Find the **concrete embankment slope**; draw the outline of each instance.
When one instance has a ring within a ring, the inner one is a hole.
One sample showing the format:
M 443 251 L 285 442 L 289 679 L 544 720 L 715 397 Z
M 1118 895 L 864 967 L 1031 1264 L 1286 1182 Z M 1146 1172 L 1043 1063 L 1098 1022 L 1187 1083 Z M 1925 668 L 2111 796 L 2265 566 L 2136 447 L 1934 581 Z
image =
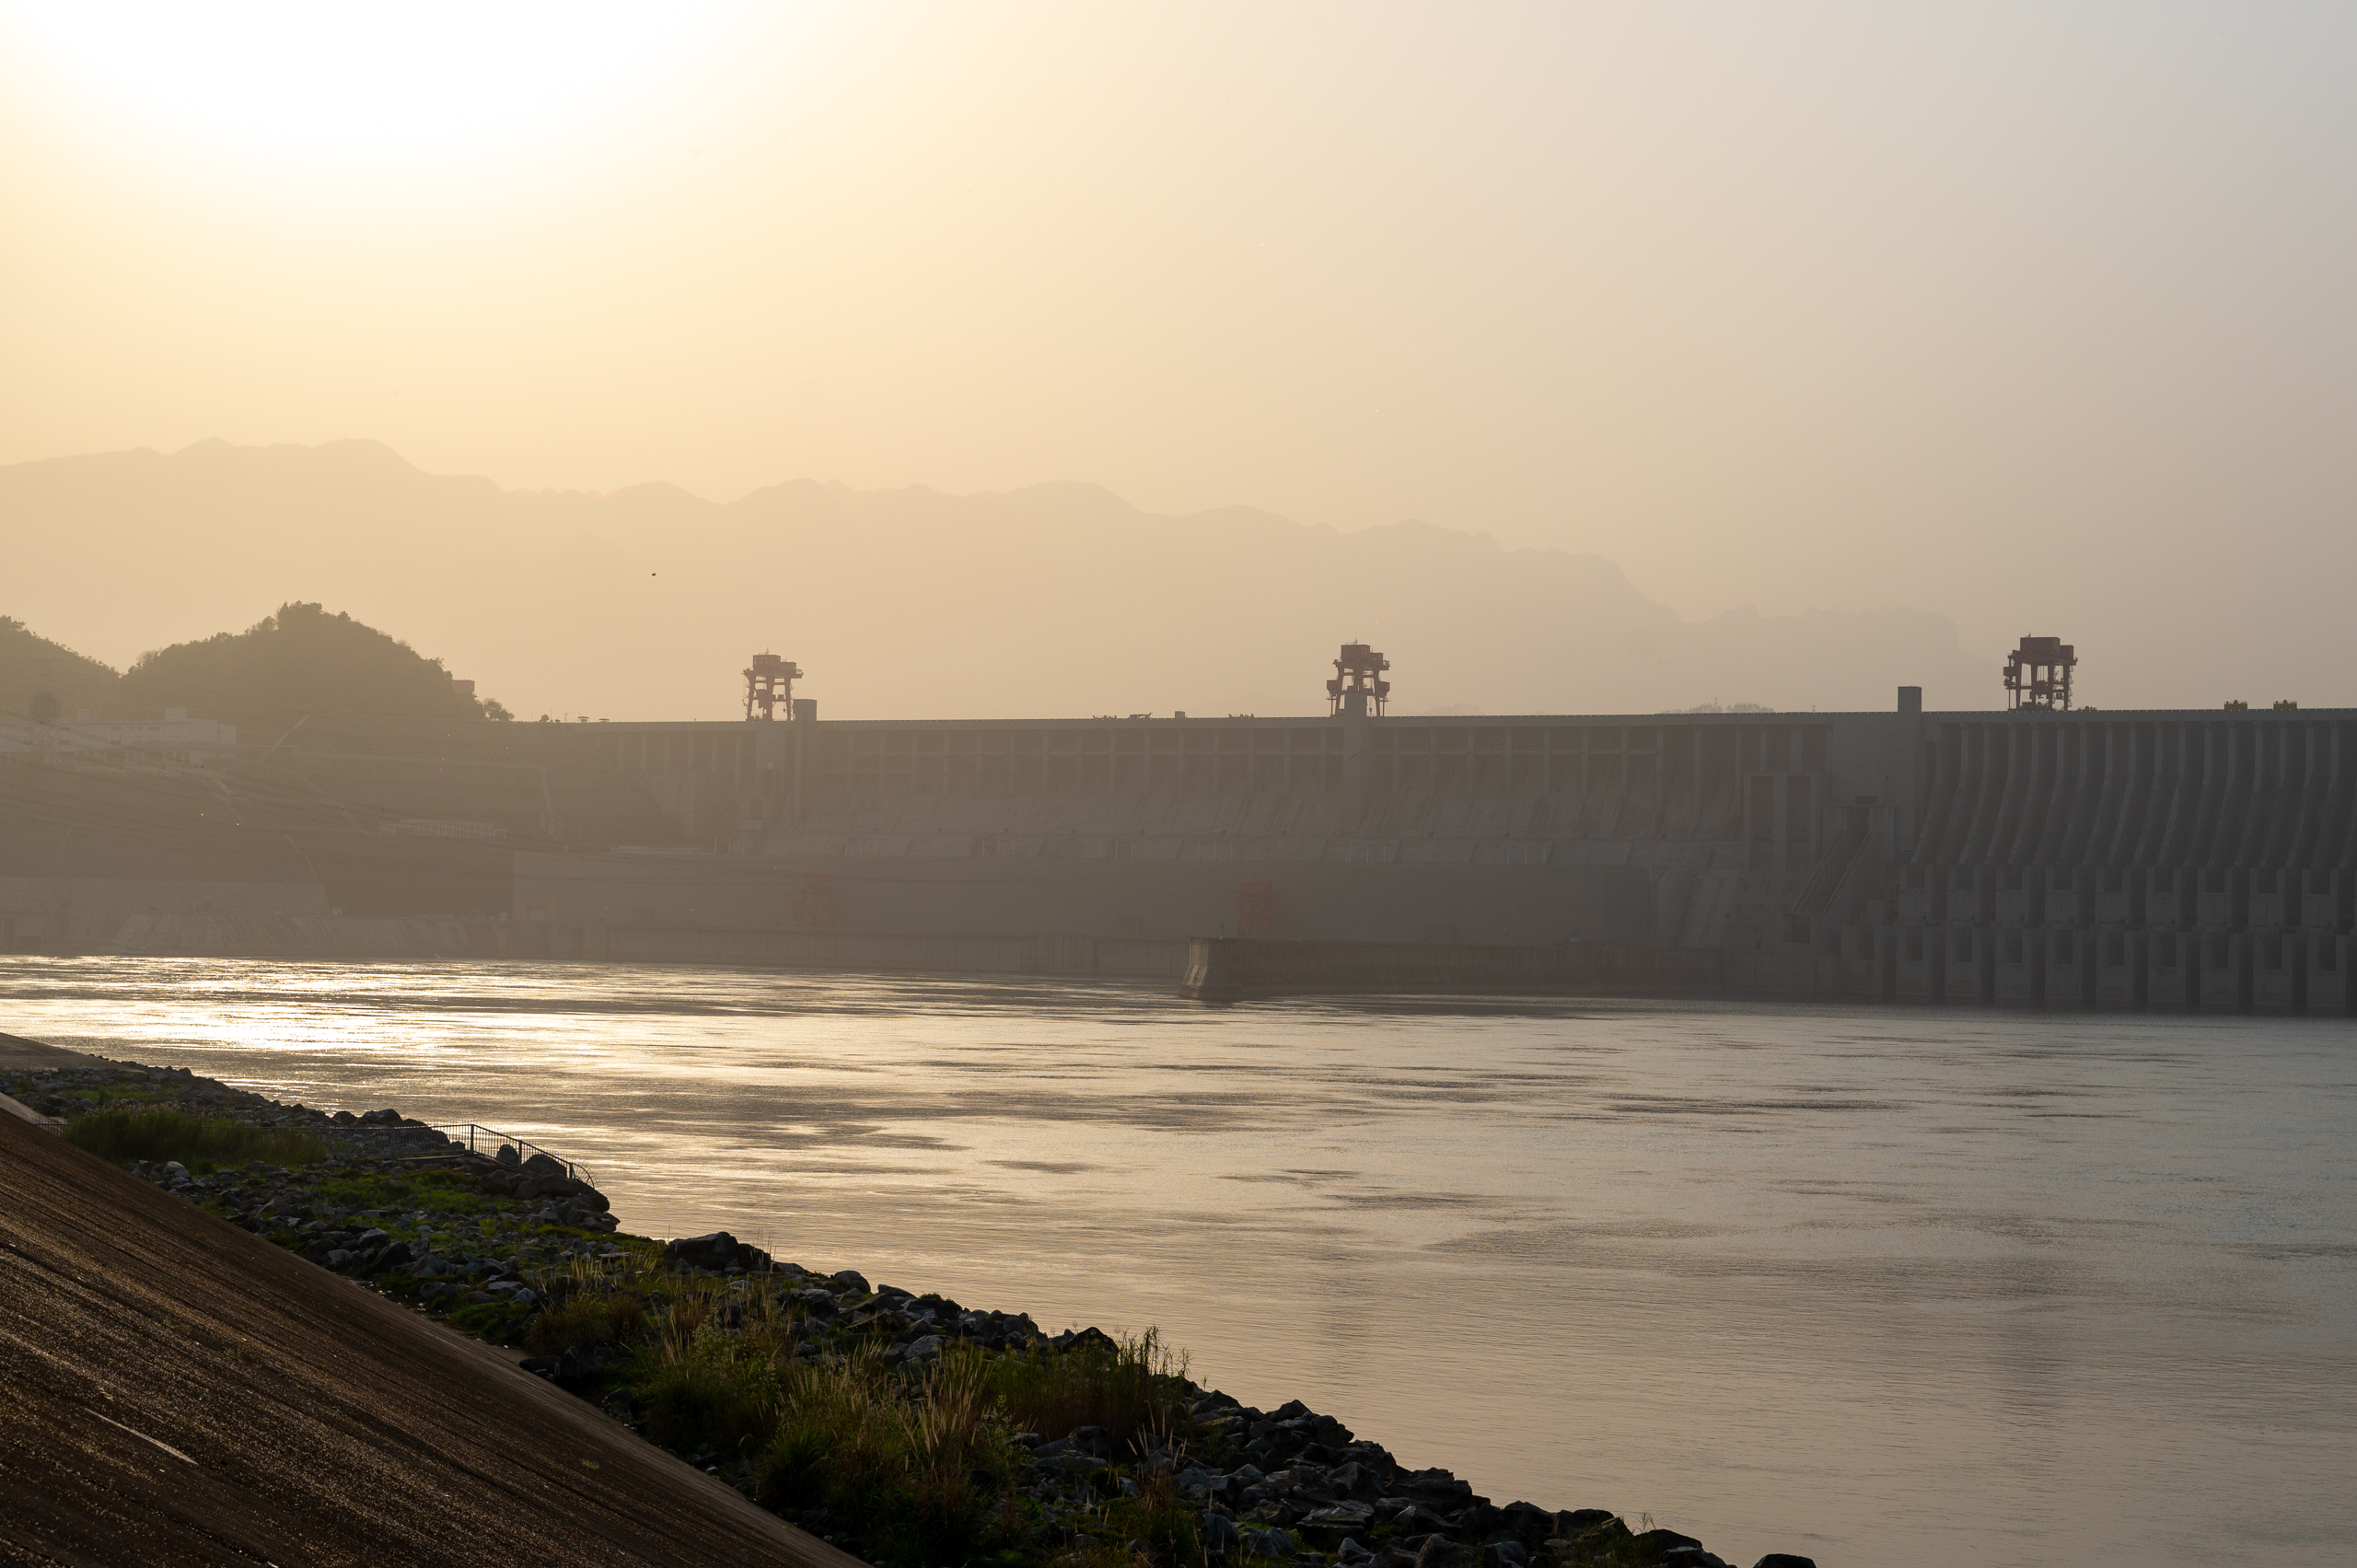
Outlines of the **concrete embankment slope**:
M 499 1357 L 11 1117 L 0 1122 L 0 1562 L 106 1565 L 313 1564 L 784 1564 L 798 1568 L 850 1568 L 857 1561 L 801 1533 Z
M 31 1069 L 101 1065 L 100 1059 L 0 1032 L 0 1069 Z

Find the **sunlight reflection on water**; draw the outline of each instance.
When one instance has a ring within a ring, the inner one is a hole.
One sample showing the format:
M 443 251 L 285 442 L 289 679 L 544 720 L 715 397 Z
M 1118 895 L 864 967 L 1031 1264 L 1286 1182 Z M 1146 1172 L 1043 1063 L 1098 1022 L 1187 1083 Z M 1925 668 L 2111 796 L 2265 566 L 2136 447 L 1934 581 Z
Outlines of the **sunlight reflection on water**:
M 1647 1512 L 1737 1562 L 1788 1549 L 1833 1563 L 2201 1562 L 2355 1551 L 2357 1170 L 2348 1130 L 2357 1094 L 2357 1031 L 2319 1021 L 1643 1005 L 1271 1004 L 1213 1010 L 1120 986 L 595 967 L 0 958 L 0 1029 L 105 1054 L 185 1066 L 289 1099 L 502 1126 L 586 1162 L 631 1230 L 669 1236 L 726 1226 L 787 1257 L 1068 1324 L 1164 1328 L 1207 1379 L 1258 1404 L 1300 1396 L 1416 1465 L 1447 1464 L 1495 1499 Z

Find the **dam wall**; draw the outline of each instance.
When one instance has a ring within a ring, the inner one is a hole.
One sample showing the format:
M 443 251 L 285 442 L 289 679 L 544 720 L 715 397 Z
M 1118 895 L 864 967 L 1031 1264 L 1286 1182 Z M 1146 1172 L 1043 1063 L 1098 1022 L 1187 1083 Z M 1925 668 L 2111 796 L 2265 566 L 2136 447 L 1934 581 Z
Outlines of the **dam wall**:
M 1925 713 L 1905 687 L 1886 713 L 994 720 L 822 722 L 806 699 L 787 720 L 519 726 L 493 761 L 371 814 L 347 784 L 278 780 L 272 760 L 190 781 L 20 768 L 24 809 L 0 827 L 0 945 L 20 949 L 630 959 L 1177 978 L 1190 939 L 1708 953 L 1725 993 L 1939 1004 L 2348 1014 L 2357 910 L 2357 713 L 2342 710 Z M 1649 985 L 1632 961 L 1612 984 Z M 405 815 L 424 800 L 447 819 Z
M 173 957 L 233 957 L 325 962 L 439 960 L 723 965 L 850 972 L 1030 975 L 1177 982 L 1184 973 L 1187 945 L 1184 941 L 1094 937 L 1084 935 L 1003 935 L 662 925 L 525 923 L 502 919 L 93 911 L 47 922 L 37 939 L 17 938 L 0 946 L 0 951 Z
M 727 879 L 735 919 L 873 929 L 1082 931 L 1109 936 L 1236 934 L 1307 939 L 1527 943 L 1603 938 L 1709 947 L 1767 928 L 1779 890 L 1808 877 L 1827 846 L 1827 807 L 1846 786 L 1891 793 L 1915 760 L 1886 716 L 1682 714 L 1524 719 L 1173 719 L 817 723 L 766 726 L 789 736 L 784 761 L 749 786 L 724 745 L 718 768 L 684 780 L 672 773 L 706 755 L 693 736 L 601 726 L 596 738 L 620 768 L 647 767 L 655 792 L 695 800 L 726 852 L 707 856 L 518 856 L 517 919 L 702 921 L 693 886 L 764 871 L 781 879 L 765 894 Z
M 59 950 L 113 950 L 117 933 L 136 921 L 219 918 L 233 921 L 327 913 L 323 889 L 313 883 L 153 877 L 0 877 L 0 952 L 35 952 Z
M 1866 940 L 1887 946 L 1880 993 L 1910 999 L 2212 1011 L 2348 1013 L 2352 894 L 2357 892 L 2357 729 L 2349 712 L 2259 712 L 1935 716 L 1926 721 L 1922 830 L 1884 866 L 1869 849 L 1843 886 L 1819 888 L 1788 914 L 1787 939 L 1864 953 Z
M 1955 1004 L 2345 1014 L 2357 995 L 2347 982 L 2357 870 L 2357 714 L 2348 710 L 1925 713 L 1906 687 L 1888 713 L 819 722 L 813 710 L 780 726 L 605 726 L 612 766 L 651 770 L 651 788 L 694 800 L 726 852 L 707 858 L 518 856 L 516 920 L 690 929 L 706 921 L 726 865 L 726 923 L 738 928 L 1173 942 L 1198 936 L 1501 947 L 1588 942 L 1744 955 L 1720 982 L 1742 993 Z M 701 728 L 767 730 L 760 745 L 714 738 L 714 771 L 673 778 Z

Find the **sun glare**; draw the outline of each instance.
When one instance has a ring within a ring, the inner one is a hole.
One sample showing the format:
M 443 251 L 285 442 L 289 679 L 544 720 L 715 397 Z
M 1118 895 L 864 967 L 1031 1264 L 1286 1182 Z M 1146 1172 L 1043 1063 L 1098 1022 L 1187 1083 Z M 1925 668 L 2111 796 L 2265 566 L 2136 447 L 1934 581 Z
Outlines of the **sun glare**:
M 589 127 L 645 97 L 712 31 L 713 11 L 693 5 L 548 4 L 148 4 L 77 0 L 71 4 L 8 6 L 6 22 L 29 65 L 178 147 L 331 170 L 402 172 L 511 156 Z

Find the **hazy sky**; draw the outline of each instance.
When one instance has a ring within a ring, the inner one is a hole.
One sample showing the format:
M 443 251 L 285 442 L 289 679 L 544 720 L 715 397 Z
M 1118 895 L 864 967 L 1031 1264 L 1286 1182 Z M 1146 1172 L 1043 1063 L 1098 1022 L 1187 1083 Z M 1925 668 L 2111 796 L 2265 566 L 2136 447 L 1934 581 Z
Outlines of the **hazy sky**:
M 2285 613 L 2276 585 L 2343 550 L 2357 501 L 2357 6 L 2246 4 L 1074 5 L 134 6 L 84 1 L 0 7 L 0 462 L 127 447 L 377 437 L 430 470 L 598 491 L 659 476 L 718 499 L 794 476 L 964 491 L 1083 479 L 1174 514 L 1237 501 L 1346 528 L 1409 517 L 1606 554 L 1682 613 L 1904 604 L 1954 614 L 1975 647 L 2131 612 L 2223 632 Z

